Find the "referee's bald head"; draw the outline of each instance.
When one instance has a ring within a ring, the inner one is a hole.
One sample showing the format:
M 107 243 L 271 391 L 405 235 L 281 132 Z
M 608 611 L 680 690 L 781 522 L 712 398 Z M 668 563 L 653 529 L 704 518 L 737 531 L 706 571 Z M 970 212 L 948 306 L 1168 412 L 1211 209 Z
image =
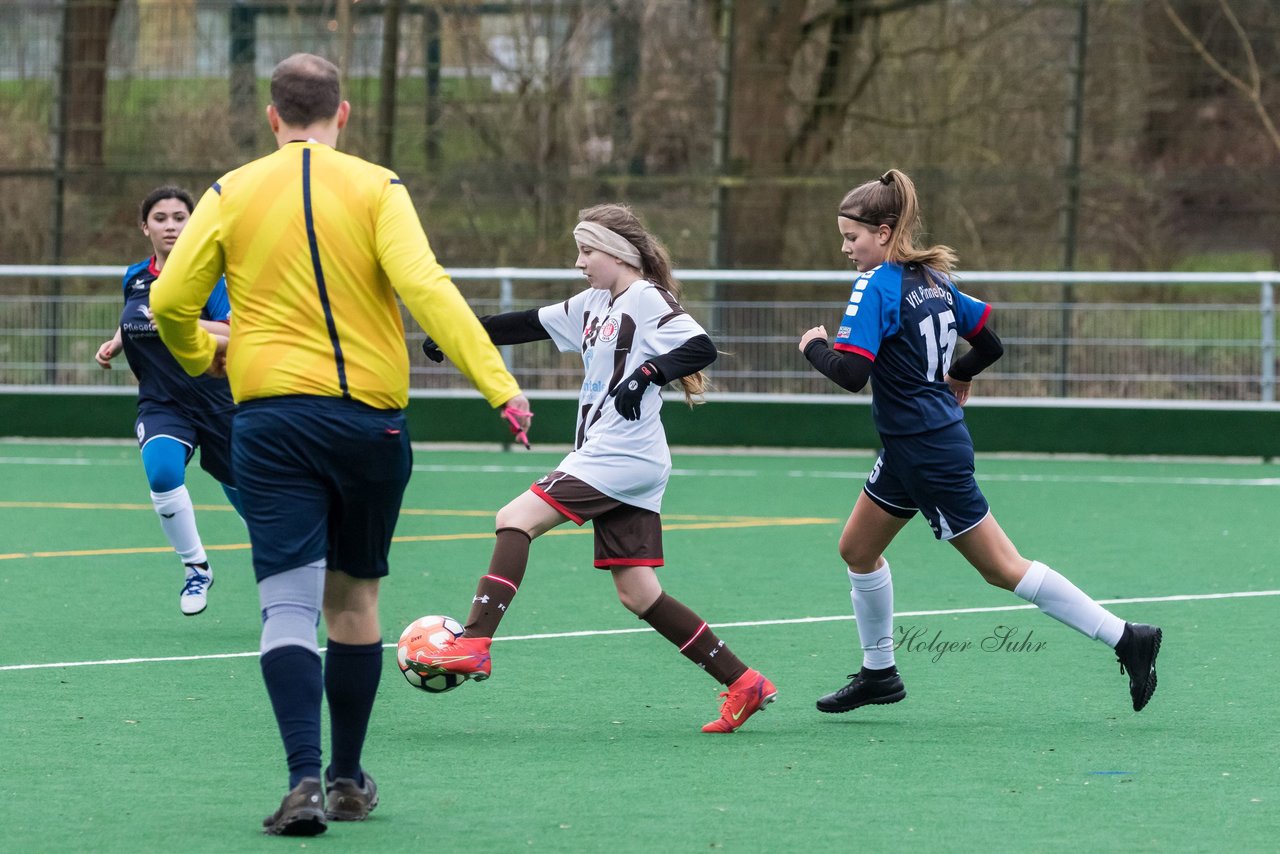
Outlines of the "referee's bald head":
M 332 62 L 313 54 L 297 53 L 280 62 L 273 71 L 270 84 L 271 101 L 282 122 L 293 127 L 306 127 L 315 123 L 332 119 L 338 111 L 341 100 L 338 69 Z

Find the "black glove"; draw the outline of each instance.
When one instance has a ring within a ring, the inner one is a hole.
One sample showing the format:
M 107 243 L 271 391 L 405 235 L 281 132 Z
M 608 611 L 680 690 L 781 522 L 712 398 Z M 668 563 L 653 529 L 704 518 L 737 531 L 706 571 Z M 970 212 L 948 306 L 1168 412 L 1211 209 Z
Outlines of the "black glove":
M 425 355 L 432 361 L 438 363 L 442 362 L 444 358 L 444 353 L 429 335 L 424 338 L 422 345 L 422 349 Z
M 615 407 L 624 419 L 631 421 L 639 420 L 641 413 L 641 402 L 646 389 L 658 378 L 657 371 L 652 364 L 646 362 L 641 365 L 630 375 L 619 383 L 609 394 L 615 398 Z

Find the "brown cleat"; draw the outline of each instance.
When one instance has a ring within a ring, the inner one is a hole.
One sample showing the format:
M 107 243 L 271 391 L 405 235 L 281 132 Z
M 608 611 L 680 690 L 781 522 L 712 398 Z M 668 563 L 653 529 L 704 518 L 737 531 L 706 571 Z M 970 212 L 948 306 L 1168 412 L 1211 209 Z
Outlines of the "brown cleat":
M 283 799 L 278 810 L 263 820 L 264 833 L 271 835 L 298 836 L 314 836 L 324 833 L 327 828 L 324 804 L 324 794 L 319 777 L 308 777 L 302 779 Z
M 378 804 L 378 795 L 376 782 L 367 771 L 363 773 L 364 783 L 360 787 L 353 778 L 337 778 L 327 783 L 326 789 L 327 801 L 326 818 L 331 821 L 364 821 Z

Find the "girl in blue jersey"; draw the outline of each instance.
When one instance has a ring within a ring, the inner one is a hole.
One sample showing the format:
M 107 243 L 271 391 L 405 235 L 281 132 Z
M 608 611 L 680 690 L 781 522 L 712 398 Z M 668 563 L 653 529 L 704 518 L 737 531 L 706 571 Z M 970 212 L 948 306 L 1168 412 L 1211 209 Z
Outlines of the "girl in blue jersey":
M 1140 712 L 1156 689 L 1155 660 L 1161 644 L 1160 628 L 1125 622 L 1103 608 L 1046 564 L 1023 557 L 996 521 L 974 478 L 974 451 L 961 408 L 968 399 L 972 378 L 1004 354 L 989 321 L 992 307 L 958 290 L 950 278 L 957 257 L 948 246 L 914 247 L 920 224 L 915 186 L 907 175 L 893 168 L 878 179 L 852 189 L 840 203 L 837 222 L 844 253 L 859 271 L 833 346 L 827 346 L 828 331 L 820 325 L 802 334 L 798 347 L 815 368 L 843 388 L 856 393 L 872 380 L 872 413 L 883 447 L 839 539 L 839 553 L 846 563 L 863 656 L 862 667 L 845 686 L 817 700 L 820 712 L 844 712 L 869 704 L 897 703 L 907 695 L 894 661 L 892 579 L 883 552 L 916 511 L 924 514 L 938 539 L 949 541 L 992 585 L 1012 591 L 1048 615 L 1113 648 L 1128 677 L 1133 709 Z M 956 337 L 964 337 L 972 347 L 952 364 Z
M 185 566 L 185 579 L 180 595 L 181 613 L 190 616 L 204 612 L 213 575 L 195 523 L 193 506 L 185 484 L 185 469 L 197 446 L 201 448 L 201 466 L 221 483 L 232 505 L 240 509 L 231 471 L 229 445 L 231 421 L 235 407 L 226 378 L 190 377 L 178 364 L 157 335 L 149 305 L 151 289 L 195 206 L 190 194 L 178 187 L 164 186 L 152 191 L 140 204 L 140 230 L 150 239 L 155 254 L 129 267 L 123 281 L 124 308 L 118 330 L 97 351 L 95 359 L 102 368 L 111 369 L 111 360 L 123 352 L 139 386 L 138 414 L 135 429 L 154 504 L 163 532 Z M 216 335 L 228 336 L 230 309 L 224 282 L 218 282 L 202 314 L 201 324 Z

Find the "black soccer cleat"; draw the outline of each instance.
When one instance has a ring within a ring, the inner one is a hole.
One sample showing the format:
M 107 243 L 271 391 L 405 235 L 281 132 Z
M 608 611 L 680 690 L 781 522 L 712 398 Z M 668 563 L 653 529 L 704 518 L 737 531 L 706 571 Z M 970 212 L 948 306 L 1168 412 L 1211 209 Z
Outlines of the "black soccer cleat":
M 1130 691 L 1134 712 L 1141 711 L 1149 702 L 1157 687 L 1157 676 L 1155 662 L 1162 643 L 1162 630 L 1155 626 L 1126 622 L 1121 638 L 1115 650 L 1122 671 L 1128 674 Z
M 324 792 L 319 778 L 308 777 L 302 779 L 283 799 L 278 810 L 263 820 L 264 833 L 271 835 L 298 836 L 314 836 L 324 833 L 327 828 L 324 800 Z
M 817 710 L 828 713 L 842 713 L 867 705 L 896 703 L 904 699 L 906 695 L 905 687 L 896 668 L 888 675 L 878 677 L 870 676 L 864 668 L 857 673 L 847 676 L 851 681 L 845 686 L 832 693 L 820 697 L 816 703 Z

